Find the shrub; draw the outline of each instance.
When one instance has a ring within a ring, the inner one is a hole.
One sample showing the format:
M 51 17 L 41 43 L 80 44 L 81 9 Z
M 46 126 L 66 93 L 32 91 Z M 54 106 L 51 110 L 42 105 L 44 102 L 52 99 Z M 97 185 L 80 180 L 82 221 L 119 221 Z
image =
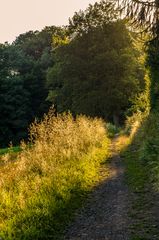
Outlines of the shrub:
M 121 130 L 121 128 L 116 126 L 117 125 L 113 125 L 112 123 L 108 123 L 106 124 L 106 128 L 108 131 L 108 136 L 111 138 L 115 137 L 114 136 L 119 134 Z
M 146 113 L 144 113 L 139 111 L 135 113 L 132 116 L 128 117 L 127 117 L 125 129 L 124 131 L 126 135 L 127 134 L 131 136 L 129 137 L 133 137 L 136 133 L 137 131 L 140 127 L 142 123 L 148 114 Z

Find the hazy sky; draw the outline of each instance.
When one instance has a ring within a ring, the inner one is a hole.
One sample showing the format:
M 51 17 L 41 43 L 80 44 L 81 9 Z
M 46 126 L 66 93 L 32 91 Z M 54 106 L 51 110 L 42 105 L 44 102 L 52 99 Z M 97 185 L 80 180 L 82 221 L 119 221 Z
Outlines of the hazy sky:
M 81 9 L 85 9 L 89 3 L 93 3 L 97 0 L 0 0 L 1 5 L 0 22 L 0 43 L 4 43 L 5 41 L 12 42 L 15 38 L 17 36 L 21 33 L 31 30 L 40 30 L 46 26 L 57 25 L 64 25 L 68 23 L 68 18 L 72 16 L 75 11 L 79 11 Z

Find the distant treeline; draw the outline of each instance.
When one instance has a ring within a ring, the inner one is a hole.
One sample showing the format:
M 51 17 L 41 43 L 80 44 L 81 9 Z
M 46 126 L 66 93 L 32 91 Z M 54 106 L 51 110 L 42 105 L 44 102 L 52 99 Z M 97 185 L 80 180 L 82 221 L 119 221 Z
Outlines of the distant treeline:
M 54 105 L 57 111 L 61 112 L 70 110 L 74 115 L 79 114 L 102 117 L 108 121 L 118 124 L 122 123 L 127 113 L 135 110 L 136 101 L 145 90 L 145 71 L 142 59 L 143 52 L 141 46 L 137 46 L 135 41 L 136 35 L 128 29 L 124 20 L 118 20 L 118 14 L 113 8 L 112 4 L 103 2 L 88 6 L 87 10 L 75 14 L 67 27 L 55 27 L 57 26 L 46 27 L 41 31 L 30 31 L 24 34 L 19 35 L 12 44 L 0 44 L 0 147 L 7 145 L 11 142 L 16 145 L 21 139 L 27 138 L 28 127 L 35 118 L 41 119 L 44 113 L 46 113 L 51 105 Z M 146 107 L 142 101 L 141 108 Z

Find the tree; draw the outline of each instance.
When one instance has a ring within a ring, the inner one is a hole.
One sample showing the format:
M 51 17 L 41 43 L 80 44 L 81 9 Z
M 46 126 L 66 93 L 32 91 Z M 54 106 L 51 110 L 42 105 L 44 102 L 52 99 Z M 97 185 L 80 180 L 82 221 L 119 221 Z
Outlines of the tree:
M 15 57 L 14 64 L 18 71 L 22 79 L 24 80 L 25 88 L 30 94 L 30 98 L 31 108 L 29 113 L 31 122 L 35 117 L 41 117 L 43 114 L 49 107 L 45 100 L 47 96 L 48 92 L 47 91 L 45 82 L 46 78 L 46 72 L 49 67 L 53 64 L 52 57 L 52 48 L 51 44 L 52 40 L 52 34 L 56 31 L 56 27 L 47 27 L 40 32 L 38 31 L 30 31 L 24 34 L 21 34 L 15 41 L 12 46 L 14 52 L 14 56 L 18 52 L 21 57 L 21 61 L 19 61 L 19 58 Z
M 143 28 L 145 31 L 150 32 L 153 36 L 153 38 L 158 37 L 159 37 L 159 0 L 146 0 L 148 1 L 142 0 L 117 0 L 118 3 L 120 3 L 120 9 L 121 7 L 123 11 L 124 9 L 124 13 L 128 18 L 132 20 L 132 22 L 135 26 L 139 26 Z
M 82 113 L 91 116 L 100 116 L 110 121 L 121 122 L 124 118 L 125 113 L 130 104 L 130 99 L 144 88 L 144 71 L 136 60 L 140 53 L 133 47 L 132 40 L 128 31 L 123 21 L 110 21 L 108 24 L 104 23 L 103 26 L 93 27 L 89 28 L 89 31 L 84 31 L 72 39 L 69 44 L 63 45 L 56 50 L 56 59 L 54 67 L 49 70 L 48 75 L 48 83 L 50 90 L 49 99 L 57 106 L 57 110 L 60 111 L 71 110 L 74 114 L 78 114 Z
M 41 118 L 45 112 L 49 109 L 50 103 L 46 101 L 48 90 L 46 87 L 46 76 L 48 68 L 53 65 L 52 50 L 52 36 L 61 31 L 61 28 L 52 26 L 44 28 L 41 32 L 37 31 L 30 31 L 24 34 L 19 35 L 13 44 L 0 45 L 0 111 L 1 115 L 0 124 L 0 146 L 6 145 L 11 141 L 14 143 L 18 143 L 21 139 L 26 137 L 29 124 L 36 118 Z
M 28 126 L 29 122 L 28 116 L 29 106 L 29 93 L 25 90 L 24 85 L 24 81 L 20 78 L 19 74 L 10 64 L 10 59 L 9 51 L 10 47 L 6 45 L 1 45 L 0 48 L 0 111 L 1 115 L 0 122 L 0 146 L 6 146 L 11 140 L 15 144 L 21 140 L 22 138 L 26 138 L 27 134 L 26 130 Z
M 159 64 L 159 53 L 158 55 L 159 47 L 159 0 L 152 0 L 148 1 L 142 0 L 120 0 L 122 1 L 118 1 L 118 3 L 120 2 L 122 10 L 124 10 L 124 14 L 130 19 L 134 26 L 140 27 L 140 31 L 142 30 L 150 35 L 150 39 L 146 42 L 147 50 L 147 65 L 150 70 L 151 86 L 151 108 L 153 109 L 157 109 L 159 105 L 159 70 L 158 72 Z
M 69 32 L 74 34 L 78 34 L 82 35 L 83 33 L 87 33 L 92 29 L 98 27 L 103 27 L 103 26 L 111 21 L 113 21 L 118 18 L 119 12 L 118 10 L 115 10 L 115 2 L 110 0 L 105 1 L 103 0 L 99 1 L 101 2 L 96 2 L 94 5 L 90 4 L 89 3 L 89 7 L 84 11 L 75 12 L 74 17 L 73 15 L 72 19 L 69 19 L 69 24 L 68 28 Z

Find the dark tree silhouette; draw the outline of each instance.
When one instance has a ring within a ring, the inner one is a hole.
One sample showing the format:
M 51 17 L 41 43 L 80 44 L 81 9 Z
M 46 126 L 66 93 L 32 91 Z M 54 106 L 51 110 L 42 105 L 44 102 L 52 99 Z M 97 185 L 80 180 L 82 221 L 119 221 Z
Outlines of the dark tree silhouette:
M 123 14 L 124 14 L 131 20 L 134 25 L 135 26 L 139 26 L 143 28 L 143 30 L 152 34 L 153 38 L 159 37 L 159 0 L 134 0 L 117 0 L 118 5 Z
M 146 44 L 147 46 L 147 64 L 150 70 L 151 86 L 151 108 L 159 111 L 159 0 L 116 0 L 121 11 L 123 15 L 125 15 L 132 22 L 134 26 L 140 27 L 144 32 L 148 33 L 151 38 Z

